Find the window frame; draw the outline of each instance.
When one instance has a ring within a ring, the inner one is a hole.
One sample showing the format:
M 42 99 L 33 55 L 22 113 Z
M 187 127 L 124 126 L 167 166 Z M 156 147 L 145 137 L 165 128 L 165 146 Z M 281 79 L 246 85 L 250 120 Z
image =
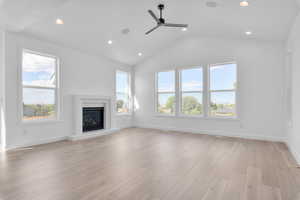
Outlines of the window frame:
M 233 61 L 231 62 L 225 62 L 221 63 L 209 64 L 207 68 L 207 106 L 206 104 L 207 110 L 207 116 L 205 117 L 212 119 L 237 119 L 239 118 L 238 105 L 238 89 L 239 85 L 238 72 L 238 67 L 237 62 Z M 227 65 L 230 64 L 235 64 L 236 66 L 236 75 L 235 73 L 236 81 L 236 88 L 234 89 L 216 90 L 211 90 L 211 82 L 210 80 L 211 76 L 210 69 L 213 67 L 223 65 Z M 221 117 L 223 116 L 212 116 L 211 113 L 211 109 L 210 105 L 211 99 L 211 93 L 213 93 L 214 92 L 234 92 L 235 94 L 235 116 Z
M 132 115 L 132 87 L 131 82 L 132 84 L 131 77 L 131 71 L 118 69 L 115 72 L 115 103 L 114 107 L 115 109 L 115 113 L 117 116 L 121 116 Z M 128 106 L 128 112 L 118 112 L 117 107 L 117 93 L 121 93 L 119 92 L 117 92 L 117 74 L 118 72 L 125 73 L 129 74 L 128 75 Z
M 58 56 L 55 56 L 51 54 L 45 53 L 24 48 L 20 51 L 19 83 L 19 103 L 20 107 L 19 112 L 20 119 L 18 120 L 23 124 L 32 124 L 39 123 L 56 122 L 61 121 L 61 103 L 60 82 L 61 84 L 60 75 L 60 60 Z M 55 87 L 47 86 L 42 86 L 24 85 L 23 82 L 23 63 L 24 53 L 34 54 L 37 55 L 45 57 L 49 57 L 55 59 L 55 71 L 56 75 L 55 80 Z M 54 90 L 55 96 L 55 117 L 51 118 L 39 119 L 29 120 L 25 120 L 23 114 L 24 116 L 23 97 L 23 89 L 25 88 L 38 89 L 47 89 Z
M 200 66 L 185 67 L 181 67 L 176 69 L 176 70 L 178 74 L 178 114 L 179 117 L 183 117 L 200 118 L 204 118 L 205 116 L 205 67 L 202 65 L 198 65 Z M 202 69 L 202 90 L 200 91 L 182 91 L 182 71 L 185 70 L 191 70 L 193 69 Z M 187 93 L 201 93 L 202 95 L 202 99 L 203 113 L 201 114 L 184 114 L 182 110 L 182 103 L 183 103 L 182 99 L 182 95 Z
M 228 121 L 229 120 L 238 121 L 240 117 L 239 103 L 239 84 L 240 80 L 239 73 L 239 67 L 236 61 L 230 61 L 226 62 L 223 62 L 211 64 L 205 63 L 197 65 L 190 66 L 178 67 L 171 69 L 159 71 L 155 72 L 155 86 L 154 97 L 155 105 L 154 109 L 156 117 L 165 117 L 188 118 L 197 118 L 205 120 L 224 120 Z M 211 96 L 210 85 L 210 67 L 218 65 L 224 65 L 227 64 L 236 64 L 236 87 L 234 91 L 235 93 L 235 116 L 231 117 L 227 117 L 211 116 L 210 113 L 210 100 Z M 181 71 L 188 69 L 193 69 L 196 68 L 202 68 L 203 80 L 202 100 L 203 106 L 203 115 L 190 115 L 182 113 L 182 104 L 181 100 L 182 96 L 181 79 Z M 174 70 L 175 74 L 175 110 L 174 114 L 165 114 L 159 113 L 157 109 L 158 107 L 158 84 L 157 86 L 158 80 L 158 73 L 163 72 L 169 72 Z
M 169 117 L 173 117 L 177 116 L 178 108 L 177 109 L 178 104 L 177 93 L 178 93 L 177 89 L 178 81 L 178 74 L 176 69 L 170 69 L 172 70 L 167 70 L 156 72 L 155 73 L 155 108 L 154 107 L 156 115 L 161 116 Z M 165 92 L 159 92 L 158 89 L 158 74 L 163 72 L 174 72 L 174 78 L 175 82 L 174 83 L 174 88 L 175 88 L 174 92 L 170 92 L 171 91 Z M 159 94 L 172 94 L 174 93 L 175 99 L 174 104 L 175 109 L 173 114 L 161 113 L 158 110 Z

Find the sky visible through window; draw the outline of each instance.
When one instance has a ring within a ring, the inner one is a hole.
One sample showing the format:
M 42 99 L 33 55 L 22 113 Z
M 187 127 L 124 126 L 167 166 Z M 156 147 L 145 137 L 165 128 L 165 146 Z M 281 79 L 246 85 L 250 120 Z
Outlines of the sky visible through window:
M 158 91 L 161 92 L 174 92 L 175 90 L 175 71 L 170 71 L 166 72 L 159 72 L 158 75 Z
M 201 68 L 196 68 L 194 69 L 182 70 L 181 74 L 182 86 L 182 91 L 202 91 L 203 89 L 203 69 Z
M 217 66 L 212 66 L 210 69 L 210 82 L 211 90 L 228 90 L 235 89 L 236 79 L 236 64 L 225 64 Z
M 117 99 L 122 100 L 125 102 L 127 102 L 129 101 L 128 97 L 129 89 L 129 77 L 127 72 L 118 71 L 116 75 L 116 83 Z
M 214 66 L 210 68 L 210 78 L 211 90 L 226 90 L 235 89 L 236 81 L 236 64 L 231 63 L 229 64 L 223 64 L 218 66 Z M 203 91 L 203 73 L 202 68 L 194 68 L 196 69 L 183 70 L 181 75 L 182 81 L 182 87 L 183 91 Z M 158 72 L 158 92 L 175 92 L 175 71 L 170 71 L 168 72 Z M 216 100 L 218 103 L 229 104 L 235 102 L 235 95 L 232 95 L 232 93 L 225 93 L 212 94 L 212 100 Z M 169 95 L 161 95 L 160 98 L 160 103 L 164 104 L 167 102 Z
M 23 52 L 22 78 L 23 84 L 25 86 L 42 86 L 46 87 L 55 88 L 56 80 L 55 72 L 56 70 L 56 59 L 52 57 L 48 57 L 39 55 L 32 53 L 27 52 Z M 33 89 L 24 89 L 23 94 L 23 100 L 25 104 L 53 104 L 55 95 L 53 91 L 45 89 Z
M 130 74 L 129 72 L 121 71 L 117 71 L 116 76 L 116 108 L 118 113 L 128 113 L 130 108 L 129 109 L 130 101 Z
M 124 93 L 128 93 L 129 89 L 128 81 L 129 77 L 128 78 L 128 73 L 124 72 L 118 71 L 116 76 L 117 82 L 116 82 L 117 84 L 116 89 L 117 87 L 117 92 Z

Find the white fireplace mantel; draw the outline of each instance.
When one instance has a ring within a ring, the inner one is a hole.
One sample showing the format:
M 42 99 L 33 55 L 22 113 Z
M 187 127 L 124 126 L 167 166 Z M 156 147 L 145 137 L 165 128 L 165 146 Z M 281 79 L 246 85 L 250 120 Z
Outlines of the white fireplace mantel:
M 73 134 L 68 138 L 71 140 L 77 140 L 91 138 L 109 134 L 117 131 L 120 129 L 112 128 L 113 107 L 114 103 L 113 98 L 108 96 L 92 95 L 72 95 L 73 97 Z M 84 107 L 104 107 L 104 129 L 100 130 L 85 132 L 83 132 L 82 127 L 82 112 Z

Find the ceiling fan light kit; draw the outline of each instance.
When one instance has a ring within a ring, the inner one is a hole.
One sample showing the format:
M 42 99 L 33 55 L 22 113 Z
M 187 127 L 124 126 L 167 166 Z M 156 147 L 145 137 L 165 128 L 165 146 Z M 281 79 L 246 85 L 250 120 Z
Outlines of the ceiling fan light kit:
M 164 4 L 159 4 L 158 7 L 160 13 L 159 18 L 156 16 L 152 10 L 148 10 L 149 15 L 150 14 L 157 24 L 156 26 L 145 33 L 147 35 L 149 34 L 158 28 L 162 26 L 166 27 L 179 28 L 187 28 L 188 26 L 188 24 L 180 24 L 170 23 L 166 23 L 165 19 L 162 16 L 162 12 L 165 7 Z

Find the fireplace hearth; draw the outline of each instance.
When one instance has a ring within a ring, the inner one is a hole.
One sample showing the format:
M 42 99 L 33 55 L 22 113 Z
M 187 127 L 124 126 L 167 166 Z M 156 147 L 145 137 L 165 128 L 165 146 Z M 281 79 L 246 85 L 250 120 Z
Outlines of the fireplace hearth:
M 85 132 L 93 131 L 98 130 L 104 129 L 104 107 L 83 107 L 82 114 L 82 131 Z

